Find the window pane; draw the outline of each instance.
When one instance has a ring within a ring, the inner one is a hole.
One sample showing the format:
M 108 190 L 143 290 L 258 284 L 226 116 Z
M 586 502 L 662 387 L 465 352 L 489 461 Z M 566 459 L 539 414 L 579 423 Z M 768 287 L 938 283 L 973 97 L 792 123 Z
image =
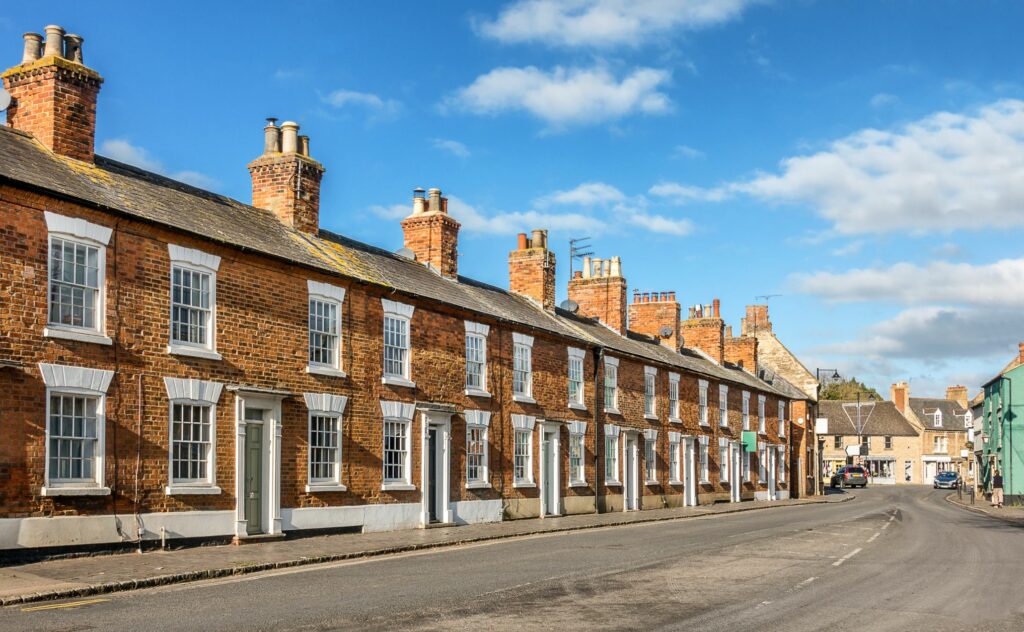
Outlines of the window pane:
M 172 464 L 172 483 L 189 482 L 211 482 L 209 463 L 211 451 L 211 438 L 210 407 L 202 405 L 176 404 L 172 405 L 171 418 Z
M 50 449 L 48 478 L 52 481 L 65 481 L 94 482 L 94 462 L 97 451 L 97 398 L 85 396 L 55 394 L 50 397 L 49 445 Z

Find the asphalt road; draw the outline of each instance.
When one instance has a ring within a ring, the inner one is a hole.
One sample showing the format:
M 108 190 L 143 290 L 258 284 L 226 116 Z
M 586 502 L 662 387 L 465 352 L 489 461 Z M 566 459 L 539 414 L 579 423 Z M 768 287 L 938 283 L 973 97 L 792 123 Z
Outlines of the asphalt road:
M 949 492 L 920 487 L 879 487 L 851 492 L 852 502 L 787 508 L 530 537 L 365 560 L 301 568 L 103 596 L 71 608 L 11 607 L 0 611 L 0 630 L 245 630 L 416 629 L 610 629 L 791 630 L 1024 630 L 1024 529 L 951 506 L 942 499 Z

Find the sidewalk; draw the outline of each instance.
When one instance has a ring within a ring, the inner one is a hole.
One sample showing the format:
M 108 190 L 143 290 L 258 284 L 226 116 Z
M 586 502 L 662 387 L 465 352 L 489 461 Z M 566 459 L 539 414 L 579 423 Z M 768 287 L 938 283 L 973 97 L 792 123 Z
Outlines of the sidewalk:
M 227 545 L 195 547 L 169 551 L 153 551 L 140 554 L 130 553 L 61 559 L 0 568 L 0 606 L 84 596 L 291 567 L 537 534 L 680 519 L 801 505 L 842 502 L 853 498 L 845 494 L 824 497 L 766 502 L 760 501 L 624 513 L 589 514 L 450 527 L 361 534 L 329 535 L 238 546 Z
M 1002 508 L 993 508 L 984 496 L 978 496 L 975 501 L 975 504 L 971 505 L 969 496 L 965 495 L 963 499 L 958 499 L 957 494 L 954 492 L 946 496 L 946 500 L 951 503 L 973 512 L 995 517 L 1017 525 L 1024 526 L 1024 507 L 1013 507 L 1005 506 Z

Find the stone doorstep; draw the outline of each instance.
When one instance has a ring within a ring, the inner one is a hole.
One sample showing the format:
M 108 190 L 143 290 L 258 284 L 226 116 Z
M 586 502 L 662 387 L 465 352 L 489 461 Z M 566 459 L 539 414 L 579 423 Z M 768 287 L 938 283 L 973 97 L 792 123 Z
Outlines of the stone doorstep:
M 627 525 L 671 521 L 764 509 L 845 502 L 853 500 L 855 496 L 845 496 L 836 500 L 818 499 L 792 499 L 798 502 L 774 503 L 755 501 L 727 509 L 710 509 L 706 507 L 695 507 L 693 514 L 643 517 L 641 512 L 622 512 L 622 519 L 587 524 L 535 529 L 503 534 L 492 534 L 426 543 L 415 543 L 358 551 L 323 555 L 272 562 L 260 562 L 156 576 L 138 579 L 104 583 L 17 595 L 0 596 L 0 607 L 74 598 L 140 589 L 296 567 L 440 548 L 540 534 L 568 532 Z M 59 580 L 53 580 L 53 584 L 69 584 Z M 256 538 L 256 543 L 268 540 Z

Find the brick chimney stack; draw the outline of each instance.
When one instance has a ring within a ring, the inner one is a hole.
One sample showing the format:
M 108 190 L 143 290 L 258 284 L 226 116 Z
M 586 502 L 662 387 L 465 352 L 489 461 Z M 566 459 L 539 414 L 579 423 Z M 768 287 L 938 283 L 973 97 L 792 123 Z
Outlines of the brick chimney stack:
M 772 332 L 772 326 L 768 313 L 768 305 L 748 305 L 746 308 L 746 317 L 741 319 L 741 336 L 756 335 L 761 332 Z
M 555 281 L 556 259 L 554 253 L 547 249 L 547 230 L 534 230 L 530 236 L 523 232 L 518 235 L 517 249 L 509 253 L 510 291 L 531 299 L 546 310 L 555 310 Z
M 448 199 L 443 197 L 440 188 L 431 188 L 426 198 L 422 189 L 414 190 L 412 213 L 401 222 L 404 235 L 404 246 L 414 253 L 417 261 L 426 264 L 446 278 L 456 279 L 458 275 L 458 255 L 457 248 L 460 223 L 449 215 L 447 207 Z
M 248 165 L 252 180 L 252 205 L 272 212 L 281 222 L 303 232 L 317 235 L 319 228 L 319 207 L 321 182 L 325 169 L 321 164 L 309 156 L 309 136 L 298 136 L 299 124 L 287 120 L 278 127 L 274 118 L 270 118 L 264 129 L 264 153 Z
M 969 408 L 968 401 L 968 390 L 966 386 L 961 385 L 947 386 L 945 399 L 957 402 L 962 407 L 966 409 Z
M 675 292 L 644 292 L 634 291 L 633 301 L 629 306 L 629 328 L 633 331 L 660 339 L 661 344 L 677 352 L 681 344 L 680 335 L 680 322 L 681 308 L 676 299 Z M 668 335 L 662 335 L 663 329 L 668 329 Z
M 736 337 L 726 335 L 724 342 L 724 357 L 725 361 L 739 366 L 756 375 L 757 367 L 758 345 L 758 339 L 753 335 L 744 335 Z
M 724 332 L 725 326 L 720 314 L 720 301 L 716 298 L 711 305 L 696 305 L 690 308 L 688 319 L 682 322 L 682 330 L 683 342 L 686 347 L 699 349 L 720 364 L 724 359 Z
M 585 257 L 582 273 L 570 280 L 568 287 L 568 298 L 579 305 L 579 314 L 591 318 L 596 318 L 621 335 L 625 335 L 626 331 L 627 288 L 626 281 L 621 272 L 621 261 L 619 257 L 604 259 Z
M 50 25 L 45 28 L 46 38 L 43 46 L 43 36 L 37 33 L 24 33 L 24 50 L 22 62 L 6 71 L 0 76 L 6 89 L 12 96 L 12 103 L 7 112 L 7 126 L 29 133 L 38 141 L 57 154 L 90 163 L 94 161 L 97 99 L 103 79 L 96 71 L 85 66 L 83 62 L 82 37 L 66 33 L 62 27 Z
M 909 401 L 909 384 L 906 382 L 899 382 L 891 385 L 890 399 L 901 413 L 906 414 Z

